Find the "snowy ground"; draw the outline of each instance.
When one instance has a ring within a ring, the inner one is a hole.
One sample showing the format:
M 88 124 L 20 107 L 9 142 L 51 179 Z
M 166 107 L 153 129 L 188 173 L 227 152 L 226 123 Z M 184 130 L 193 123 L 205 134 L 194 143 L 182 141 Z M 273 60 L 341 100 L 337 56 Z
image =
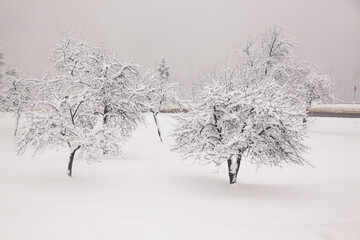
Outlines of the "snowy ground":
M 126 160 L 109 156 L 100 163 L 89 164 L 76 158 L 73 171 L 74 177 L 70 179 L 66 174 L 68 154 L 67 150 L 51 151 L 31 157 L 31 153 L 21 157 L 15 156 L 12 134 L 13 125 L 10 118 L 3 115 L 0 119 L 0 239 L 9 240 L 23 240 L 74 239 L 78 240 L 107 239 L 246 239 L 297 239 L 306 240 L 323 239 L 360 240 L 360 119 L 318 118 L 309 131 L 308 145 L 311 149 L 307 157 L 317 168 L 293 166 L 283 168 L 261 168 L 257 170 L 251 165 L 243 164 L 240 169 L 239 182 L 236 186 L 229 186 L 225 165 L 218 170 L 208 166 L 191 165 L 187 162 L 180 161 L 167 149 L 171 139 L 165 137 L 165 143 L 159 143 L 152 121 L 147 128 L 142 127 L 135 132 L 134 137 L 124 148 Z M 160 117 L 164 132 L 169 132 L 171 125 L 168 117 Z

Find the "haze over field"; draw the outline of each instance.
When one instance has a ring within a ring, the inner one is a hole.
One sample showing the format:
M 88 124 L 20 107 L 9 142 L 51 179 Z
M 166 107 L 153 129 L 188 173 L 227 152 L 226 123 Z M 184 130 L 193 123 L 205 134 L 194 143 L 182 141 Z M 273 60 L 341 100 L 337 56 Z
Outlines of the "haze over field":
M 67 0 L 63 1 L 19 0 L 0 0 L 0 45 L 5 50 L 7 64 L 17 67 L 29 74 L 41 74 L 49 68 L 48 55 L 57 37 L 56 29 L 81 29 L 89 41 L 102 42 L 107 48 L 112 49 L 124 60 L 134 58 L 136 62 L 142 65 L 144 70 L 157 64 L 163 55 L 167 58 L 174 80 L 187 81 L 191 76 L 213 68 L 215 64 L 222 65 L 225 61 L 227 53 L 235 49 L 243 40 L 261 33 L 266 26 L 277 25 L 285 27 L 302 43 L 300 47 L 301 53 L 308 59 L 317 60 L 323 68 L 323 72 L 333 75 L 339 87 L 339 98 L 350 102 L 353 98 L 353 85 L 359 85 L 360 77 L 355 74 L 360 70 L 360 0 L 327 0 L 307 1 L 295 0 L 291 1 L 275 0 L 243 1 L 229 0 L 225 1 L 185 0 L 168 1 L 164 0 L 104 1 Z

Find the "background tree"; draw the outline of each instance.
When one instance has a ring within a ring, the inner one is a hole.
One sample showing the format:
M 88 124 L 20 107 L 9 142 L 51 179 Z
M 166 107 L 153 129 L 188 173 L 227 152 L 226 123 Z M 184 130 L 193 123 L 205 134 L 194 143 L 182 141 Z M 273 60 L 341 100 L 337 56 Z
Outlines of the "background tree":
M 1 93 L 2 110 L 9 113 L 13 113 L 16 117 L 16 123 L 14 133 L 16 137 L 19 122 L 23 111 L 25 107 L 29 104 L 30 98 L 30 90 L 27 85 L 25 77 L 15 69 L 8 69 L 3 75 L 0 82 Z
M 0 82 L 1 86 L 3 83 L 3 79 L 4 75 L 1 69 L 2 66 L 5 65 L 4 56 L 4 54 L 1 48 L 0 49 Z M 4 111 L 3 106 L 4 108 L 4 98 L 3 91 L 3 87 L 1 87 L 0 90 L 0 111 Z
M 163 57 L 160 64 L 155 73 L 149 71 L 145 74 L 144 81 L 144 89 L 148 89 L 144 94 L 146 107 L 152 114 L 154 121 L 156 125 L 159 138 L 162 143 L 163 140 L 161 135 L 161 131 L 158 118 L 158 114 L 166 107 L 170 109 L 180 105 L 175 88 L 175 84 L 170 82 L 170 78 L 169 67 L 167 66 L 165 58 Z
M 4 58 L 4 54 L 1 48 L 0 49 L 0 66 L 4 65 L 5 63 Z
M 4 111 L 4 105 L 5 103 L 4 104 L 5 99 L 4 101 L 3 87 L 1 87 L 0 90 L 0 111 Z M 4 58 L 4 52 L 3 54 L 1 47 L 0 49 L 0 69 L 5 63 Z M 1 72 L 1 68 L 0 70 L 0 84 L 3 85 L 3 79 L 4 75 L 2 71 Z
M 305 99 L 305 108 L 307 113 L 303 119 L 305 123 L 307 120 L 307 116 L 310 110 L 314 103 L 331 103 L 335 100 L 334 93 L 334 83 L 332 78 L 328 75 L 321 74 L 317 66 L 307 62 L 303 62 L 304 67 L 302 71 L 306 72 L 305 76 L 305 80 L 296 86 L 298 90 L 300 96 L 302 96 L 302 99 Z
M 37 96 L 37 88 L 38 86 L 35 80 L 27 77 L 16 69 L 14 68 L 8 68 L 5 72 L 1 73 L 0 71 L 0 109 L 5 112 L 10 113 L 15 115 L 16 120 L 14 134 L 16 136 L 21 116 L 22 116 L 24 111 L 28 108 L 30 108 L 34 101 Z M 2 58 L 4 54 L 0 53 L 0 65 L 5 63 Z

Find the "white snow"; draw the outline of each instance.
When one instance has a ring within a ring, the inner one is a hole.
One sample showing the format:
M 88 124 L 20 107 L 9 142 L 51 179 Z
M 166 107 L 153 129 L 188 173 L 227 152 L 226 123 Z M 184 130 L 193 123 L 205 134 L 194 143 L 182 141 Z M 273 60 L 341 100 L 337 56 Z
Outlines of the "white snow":
M 9 240 L 55 240 L 74 239 L 78 240 L 107 239 L 212 239 L 216 240 L 233 239 L 293 239 L 305 240 L 325 239 L 360 240 L 360 119 L 318 118 L 309 129 L 307 144 L 311 149 L 306 157 L 316 167 L 304 166 L 287 166 L 282 169 L 264 167 L 257 169 L 243 161 L 239 169 L 238 183 L 235 187 L 229 185 L 226 164 L 219 169 L 209 166 L 201 166 L 181 161 L 170 151 L 168 145 L 172 140 L 167 136 L 171 127 L 169 116 L 159 115 L 165 142 L 160 144 L 153 121 L 149 115 L 148 128 L 141 127 L 134 133 L 134 137 L 124 148 L 125 160 L 118 157 L 102 157 L 102 163 L 89 164 L 75 157 L 72 179 L 66 173 L 69 154 L 67 149 L 52 150 L 33 157 L 31 151 L 21 157 L 16 156 L 13 137 L 14 120 L 8 116 L 0 116 L 0 239 Z

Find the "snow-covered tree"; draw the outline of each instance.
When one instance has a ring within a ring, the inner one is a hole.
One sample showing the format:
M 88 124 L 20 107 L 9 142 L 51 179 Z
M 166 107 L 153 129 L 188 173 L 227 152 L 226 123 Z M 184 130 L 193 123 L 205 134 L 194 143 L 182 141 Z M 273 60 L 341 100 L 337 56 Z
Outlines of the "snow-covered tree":
M 170 78 L 169 67 L 167 66 L 165 58 L 163 57 L 160 64 L 155 73 L 149 70 L 145 75 L 143 81 L 146 91 L 143 93 L 145 97 L 145 103 L 146 107 L 152 114 L 155 123 L 157 127 L 158 135 L 162 143 L 161 131 L 158 119 L 158 114 L 162 111 L 164 107 L 170 108 L 180 104 L 175 90 L 175 84 L 170 82 Z
M 4 96 L 3 91 L 4 93 L 3 87 L 0 86 L 0 111 L 4 111 L 4 106 L 5 102 L 4 100 Z M 0 67 L 4 65 L 5 64 L 4 57 L 4 52 L 3 54 L 1 47 L 0 49 Z M 3 79 L 4 75 L 2 71 L 1 70 L 0 68 L 0 83 L 1 85 L 5 84 L 3 82 L 4 80 Z
M 23 113 L 26 109 L 30 108 L 33 102 L 37 96 L 37 85 L 35 80 L 27 77 L 15 68 L 10 68 L 8 67 L 6 71 L 2 73 L 0 71 L 0 110 L 15 115 L 16 121 L 14 135 L 18 134 L 17 133 L 18 127 L 20 119 Z M 0 59 L 0 63 L 4 65 L 4 60 Z M 0 52 L 0 58 L 4 57 Z
M 70 150 L 70 160 L 68 166 L 68 173 L 70 177 L 72 173 L 72 166 L 75 154 L 78 151 L 89 160 L 97 159 L 101 145 L 101 141 L 103 130 L 101 122 L 101 117 L 94 114 L 97 107 L 96 103 L 92 97 L 91 90 L 83 85 L 84 84 L 66 76 L 60 76 L 47 80 L 41 93 L 43 97 L 40 101 L 36 102 L 34 108 L 25 113 L 26 120 L 22 123 L 18 137 L 18 143 L 19 153 L 23 153 L 28 146 L 34 148 L 36 152 L 40 152 L 50 147 L 67 146 Z
M 122 63 L 112 54 L 101 47 L 89 43 L 84 40 L 74 40 L 69 33 L 64 32 L 62 36 L 62 41 L 57 44 L 51 56 L 54 64 L 53 70 L 43 81 L 43 86 L 39 92 L 40 97 L 31 111 L 26 111 L 26 119 L 23 123 L 19 137 L 18 145 L 20 153 L 24 152 L 27 146 L 31 146 L 37 151 L 41 151 L 48 147 L 67 146 L 70 150 L 70 157 L 68 167 L 68 175 L 72 176 L 72 165 L 76 152 L 89 161 L 96 160 L 104 153 L 117 154 L 121 153 L 121 145 L 126 141 L 141 119 L 138 100 L 143 98 L 138 96 L 138 85 L 139 75 L 135 64 Z
M 174 150 L 184 156 L 204 164 L 212 163 L 219 165 L 227 161 L 230 184 L 236 183 L 241 161 L 246 160 L 256 165 L 282 166 L 284 163 L 303 164 L 304 160 L 300 155 L 306 148 L 303 144 L 305 126 L 302 122 L 303 110 L 296 105 L 291 104 L 291 97 L 285 88 L 273 81 L 264 81 L 263 85 L 249 84 L 240 83 L 238 73 L 224 80 L 215 79 L 204 90 L 202 96 L 195 106 L 188 114 L 184 114 L 178 117 L 178 125 L 174 132 L 175 141 Z
M 306 149 L 303 142 L 306 126 L 306 114 L 309 110 L 312 102 L 320 99 L 324 101 L 331 99 L 332 80 L 327 75 L 321 75 L 314 65 L 298 58 L 295 52 L 296 42 L 287 36 L 284 30 L 278 27 L 268 28 L 260 37 L 247 41 L 238 52 L 238 61 L 221 71 L 216 71 L 207 75 L 212 79 L 204 90 L 190 113 L 179 117 L 179 126 L 174 130 L 175 142 L 174 149 L 185 157 L 194 159 L 198 161 L 220 165 L 224 162 L 228 163 L 230 183 L 235 183 L 241 161 L 245 159 L 257 165 L 281 166 L 285 163 L 301 164 L 306 163 L 300 154 Z
M 65 34 L 63 43 L 59 45 L 54 52 L 54 58 L 56 61 L 56 66 L 61 68 L 73 77 L 80 79 L 84 83 L 90 83 L 92 90 L 92 94 L 100 108 L 95 113 L 102 115 L 104 127 L 118 128 L 121 132 L 123 137 L 128 137 L 132 130 L 136 128 L 138 123 L 142 120 L 141 110 L 143 97 L 141 91 L 141 77 L 138 71 L 138 65 L 131 63 L 122 63 L 112 53 L 101 47 L 83 41 L 75 41 L 67 34 Z M 118 153 L 119 146 L 110 141 L 104 141 L 104 153 Z
M 0 49 L 0 66 L 4 65 L 5 63 L 4 58 L 4 54 L 1 48 Z
M 288 88 L 294 95 L 293 104 L 301 104 L 306 110 L 307 114 L 313 102 L 331 102 L 333 99 L 333 80 L 327 75 L 321 74 L 316 65 L 298 58 L 296 54 L 296 41 L 290 38 L 282 28 L 275 26 L 266 30 L 260 37 L 250 40 L 238 51 L 239 55 L 241 72 L 243 78 L 250 82 L 261 82 L 268 77 L 276 80 L 278 84 Z M 304 121 L 306 121 L 306 115 L 304 115 Z
M 167 66 L 166 62 L 165 57 L 162 57 L 161 60 L 161 62 L 158 68 L 157 69 L 158 74 L 160 79 L 161 79 L 163 84 L 168 83 L 170 76 L 169 70 L 169 66 Z
M 310 113 L 309 112 L 311 108 L 314 103 L 331 103 L 335 100 L 334 93 L 334 81 L 329 75 L 321 74 L 317 66 L 311 63 L 303 62 L 302 63 L 303 68 L 299 67 L 304 73 L 304 80 L 297 84 L 295 86 L 299 96 L 301 96 L 301 99 L 305 99 L 305 105 L 306 113 Z M 307 120 L 306 114 L 302 121 L 306 122 Z
M 15 114 L 16 118 L 16 125 L 14 135 L 16 135 L 20 118 L 24 109 L 29 103 L 31 95 L 30 90 L 26 82 L 25 76 L 24 76 L 15 69 L 8 69 L 3 75 L 0 81 L 1 93 L 0 91 L 1 105 L 2 111 Z
M 295 41 L 288 38 L 281 28 L 276 27 L 266 31 L 260 38 L 249 41 L 238 52 L 239 58 L 236 64 L 230 65 L 220 72 L 215 71 L 207 76 L 212 78 L 200 97 L 189 114 L 179 117 L 179 124 L 174 133 L 176 143 L 174 149 L 185 157 L 194 159 L 201 162 L 220 164 L 227 161 L 229 171 L 230 183 L 235 183 L 241 160 L 245 159 L 257 165 L 281 166 L 285 163 L 302 164 L 306 161 L 300 155 L 306 148 L 303 143 L 306 126 L 304 119 L 308 110 L 306 103 L 311 97 L 307 90 L 310 82 L 319 90 L 323 88 L 313 82 L 321 83 L 328 77 L 320 75 L 310 63 L 298 59 L 294 52 Z
M 182 86 L 181 86 L 183 91 L 185 91 L 184 95 L 186 95 L 186 99 L 188 99 L 194 101 L 198 98 L 204 88 L 204 87 L 206 84 L 207 79 L 208 75 L 207 73 L 200 73 L 196 75 L 192 75 L 188 80 L 184 82 Z

